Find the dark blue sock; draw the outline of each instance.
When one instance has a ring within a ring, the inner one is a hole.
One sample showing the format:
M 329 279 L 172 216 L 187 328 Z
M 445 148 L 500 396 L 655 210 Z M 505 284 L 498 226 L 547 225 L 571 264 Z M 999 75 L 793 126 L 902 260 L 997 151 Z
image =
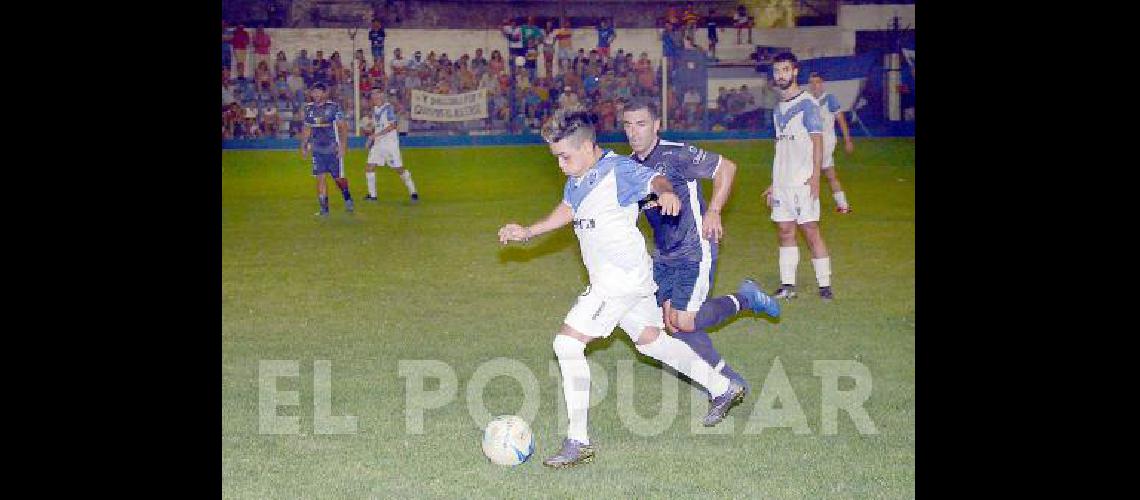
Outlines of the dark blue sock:
M 321 211 L 326 212 L 329 210 L 329 204 L 327 195 L 319 195 L 319 202 Z
M 695 353 L 715 369 L 722 361 L 722 357 L 713 345 L 710 336 L 704 331 L 699 329 L 689 333 L 679 332 L 673 336 L 690 346 Z M 736 372 L 726 362 L 719 372 L 730 379 L 738 381 L 747 385 L 743 378 Z
M 731 294 L 739 301 L 740 307 L 738 311 L 736 304 L 728 295 L 706 300 L 697 313 L 695 319 L 695 329 L 700 330 L 707 329 L 719 324 L 728 319 L 736 315 L 741 310 L 747 309 L 750 305 L 746 298 L 740 294 Z

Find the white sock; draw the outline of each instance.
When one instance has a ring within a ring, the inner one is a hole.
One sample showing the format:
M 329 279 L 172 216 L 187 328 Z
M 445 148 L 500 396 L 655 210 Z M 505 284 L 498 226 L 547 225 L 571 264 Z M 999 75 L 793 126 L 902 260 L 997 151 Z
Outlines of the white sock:
M 376 176 L 375 172 L 365 172 L 366 176 L 368 192 L 371 197 L 377 197 L 376 182 Z
M 578 340 L 565 335 L 556 335 L 553 345 L 561 371 L 563 389 L 568 415 L 568 423 L 567 437 L 588 445 L 589 441 L 587 431 L 587 416 L 589 404 L 590 388 L 590 372 L 589 367 L 584 357 L 585 344 Z
M 418 193 L 417 192 L 409 170 L 404 170 L 400 175 L 400 176 L 408 190 L 410 194 Z
M 830 274 L 831 276 L 830 259 L 828 256 L 823 258 L 812 258 L 812 263 L 815 270 L 817 281 L 819 286 L 822 287 L 830 286 Z
M 779 249 L 778 263 L 780 272 L 781 284 L 795 285 L 796 281 L 796 273 L 799 257 L 799 250 L 798 246 L 793 246 L 785 247 L 781 246 Z
M 654 358 L 684 374 L 702 386 L 711 394 L 715 396 L 723 395 L 729 388 L 730 381 L 705 361 L 687 344 L 669 335 L 661 333 L 655 341 L 646 345 L 636 345 L 637 349 L 644 354 Z
M 848 204 L 844 192 L 839 191 L 833 193 L 833 195 L 837 205 L 841 208 L 847 208 Z

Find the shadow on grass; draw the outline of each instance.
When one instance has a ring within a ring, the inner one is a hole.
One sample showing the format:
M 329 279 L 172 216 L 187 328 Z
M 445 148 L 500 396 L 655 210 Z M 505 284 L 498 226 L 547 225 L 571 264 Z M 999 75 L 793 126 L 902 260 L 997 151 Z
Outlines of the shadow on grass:
M 521 244 L 513 243 L 499 251 L 499 263 L 518 262 L 528 262 L 534 259 L 561 252 L 573 243 L 574 239 L 572 232 L 566 231 L 557 231 L 537 243 Z

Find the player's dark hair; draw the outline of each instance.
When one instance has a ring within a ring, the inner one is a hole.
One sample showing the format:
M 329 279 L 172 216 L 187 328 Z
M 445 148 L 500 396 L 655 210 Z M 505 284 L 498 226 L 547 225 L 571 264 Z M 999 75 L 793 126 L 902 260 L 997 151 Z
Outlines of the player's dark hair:
M 820 78 L 822 81 L 823 79 L 823 78 L 818 72 L 814 72 L 814 71 L 809 74 L 809 79 L 812 78 Z
M 788 62 L 792 63 L 793 67 L 798 67 L 798 61 L 796 57 L 793 53 L 789 52 L 783 52 L 773 57 L 772 63 L 775 64 L 781 62 Z
M 647 109 L 651 117 L 651 118 L 655 120 L 660 118 L 658 105 L 655 99 L 641 97 L 632 99 L 624 103 L 623 113 L 637 111 L 643 109 Z
M 578 105 L 559 109 L 542 125 L 541 134 L 546 142 L 553 144 L 571 136 L 576 136 L 580 139 L 587 139 L 595 142 L 595 127 L 599 120 L 598 114 L 588 110 Z

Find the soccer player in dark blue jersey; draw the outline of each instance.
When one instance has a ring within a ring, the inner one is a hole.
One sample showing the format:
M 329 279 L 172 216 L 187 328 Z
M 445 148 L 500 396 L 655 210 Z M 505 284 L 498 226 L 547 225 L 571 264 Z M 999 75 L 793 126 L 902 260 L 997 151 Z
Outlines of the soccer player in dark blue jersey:
M 306 158 L 312 153 L 312 174 L 317 180 L 320 210 L 319 215 L 326 218 L 329 214 L 329 207 L 325 174 L 331 175 L 344 196 L 346 210 L 351 213 L 353 209 L 353 200 L 349 191 L 348 182 L 344 175 L 343 159 L 347 150 L 348 128 L 343 112 L 335 101 L 326 99 L 326 88 L 324 82 L 318 81 L 312 87 L 311 92 L 312 102 L 306 104 L 304 111 L 304 125 L 301 135 L 301 154 Z
M 780 312 L 779 304 L 763 292 L 752 279 L 744 279 L 736 293 L 709 299 L 717 256 L 717 245 L 723 233 L 720 214 L 729 196 L 736 169 L 734 162 L 715 153 L 682 143 L 659 139 L 660 121 L 656 102 L 638 98 L 624 108 L 622 119 L 623 127 L 633 152 L 632 159 L 667 175 L 682 203 L 682 210 L 676 216 L 663 215 L 650 197 L 644 201 L 643 209 L 654 234 L 654 278 L 658 285 L 657 298 L 664 311 L 666 326 L 710 364 L 730 378 L 747 386 L 743 378 L 725 363 L 705 330 L 721 323 L 747 309 L 777 317 Z M 713 178 L 713 194 L 707 206 L 702 196 L 700 182 L 702 178 Z

